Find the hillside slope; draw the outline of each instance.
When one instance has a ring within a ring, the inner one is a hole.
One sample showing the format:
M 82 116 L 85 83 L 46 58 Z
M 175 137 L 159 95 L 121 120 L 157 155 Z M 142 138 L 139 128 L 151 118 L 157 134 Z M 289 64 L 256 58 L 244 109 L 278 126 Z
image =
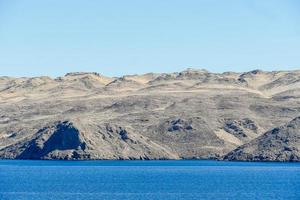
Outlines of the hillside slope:
M 267 72 L 258 70 L 242 73 L 231 72 L 217 73 L 212 73 L 205 70 L 188 69 L 182 72 L 168 73 L 150 73 L 142 75 L 129 75 L 121 77 L 107 77 L 97 73 L 89 73 L 83 72 L 69 73 L 65 76 L 56 78 L 44 77 L 24 77 L 20 78 L 6 77 L 0 77 L 0 158 L 16 159 L 221 159 L 230 152 L 241 146 L 255 141 L 266 132 L 282 125 L 299 116 L 300 106 L 300 71 L 281 71 Z M 284 157 L 280 160 L 291 160 L 288 156 Z M 293 160 L 300 159 L 296 156 Z
M 300 117 L 297 117 L 285 125 L 271 130 L 267 132 L 261 136 L 246 144 L 239 147 L 225 156 L 224 158 L 227 160 L 235 160 L 258 161 L 300 161 Z

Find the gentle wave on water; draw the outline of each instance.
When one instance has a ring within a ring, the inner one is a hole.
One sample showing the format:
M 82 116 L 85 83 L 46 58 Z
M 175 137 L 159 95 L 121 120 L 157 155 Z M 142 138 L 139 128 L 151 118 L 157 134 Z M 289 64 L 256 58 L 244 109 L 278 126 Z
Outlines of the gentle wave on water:
M 145 200 L 152 199 L 176 200 L 191 199 L 283 199 L 300 199 L 299 189 L 300 189 L 300 163 L 258 163 L 236 162 L 201 161 L 74 161 L 34 161 L 0 160 L 0 200 L 7 200 L 15 199 L 28 200 L 52 200 L 63 199 L 70 200 L 83 199 L 87 200 L 102 199 L 116 200 L 127 199 L 133 200 L 141 199 Z

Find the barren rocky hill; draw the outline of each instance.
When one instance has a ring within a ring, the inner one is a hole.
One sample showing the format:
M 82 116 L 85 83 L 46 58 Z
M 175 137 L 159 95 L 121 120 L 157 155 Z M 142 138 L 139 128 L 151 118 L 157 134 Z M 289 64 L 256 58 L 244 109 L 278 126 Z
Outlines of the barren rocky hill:
M 160 74 L 150 73 L 142 75 L 131 75 L 120 77 L 106 77 L 97 73 L 69 73 L 62 77 L 55 78 L 45 77 L 16 78 L 10 77 L 0 77 L 0 158 L 19 159 L 199 159 L 224 159 L 245 160 L 299 161 L 299 136 L 297 126 L 291 131 L 288 125 L 283 125 L 300 116 L 300 71 L 281 71 L 267 72 L 258 70 L 242 73 L 231 72 L 219 73 L 211 73 L 205 70 L 188 69 L 181 72 Z M 278 134 L 271 134 L 277 127 L 281 127 Z M 287 155 L 286 148 L 292 149 Z
M 297 117 L 285 125 L 275 128 L 267 132 L 261 136 L 244 145 L 241 146 L 231 152 L 227 155 L 225 157 L 226 160 L 238 160 L 261 161 L 300 161 L 300 117 Z

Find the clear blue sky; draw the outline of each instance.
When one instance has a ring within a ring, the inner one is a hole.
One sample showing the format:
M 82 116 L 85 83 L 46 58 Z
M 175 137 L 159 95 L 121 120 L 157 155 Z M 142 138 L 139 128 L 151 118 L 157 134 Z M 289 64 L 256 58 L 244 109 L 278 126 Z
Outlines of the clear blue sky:
M 180 71 L 187 67 L 204 68 L 214 72 L 233 71 L 246 71 L 258 68 L 269 70 L 300 69 L 300 1 L 296 0 L 163 0 L 19 0 L 0 0 L 0 75 L 19 76 L 33 76 L 42 75 L 59 76 L 71 71 L 94 71 L 111 76 L 149 72 L 163 72 Z

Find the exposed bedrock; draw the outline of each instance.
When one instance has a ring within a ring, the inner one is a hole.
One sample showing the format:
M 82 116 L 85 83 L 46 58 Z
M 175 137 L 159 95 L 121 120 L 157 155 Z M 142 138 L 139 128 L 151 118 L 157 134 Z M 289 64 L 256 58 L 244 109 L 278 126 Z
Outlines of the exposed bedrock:
M 0 158 L 13 159 L 62 159 L 71 160 L 106 159 L 215 159 L 261 161 L 299 161 L 299 130 L 300 96 L 300 71 L 277 71 L 269 72 L 258 70 L 241 73 L 234 72 L 212 73 L 206 70 L 188 69 L 181 72 L 169 73 L 150 73 L 139 75 L 128 75 L 120 77 L 106 77 L 101 74 L 85 72 L 69 73 L 65 76 L 54 78 L 44 76 L 15 78 L 11 77 L 0 77 Z

